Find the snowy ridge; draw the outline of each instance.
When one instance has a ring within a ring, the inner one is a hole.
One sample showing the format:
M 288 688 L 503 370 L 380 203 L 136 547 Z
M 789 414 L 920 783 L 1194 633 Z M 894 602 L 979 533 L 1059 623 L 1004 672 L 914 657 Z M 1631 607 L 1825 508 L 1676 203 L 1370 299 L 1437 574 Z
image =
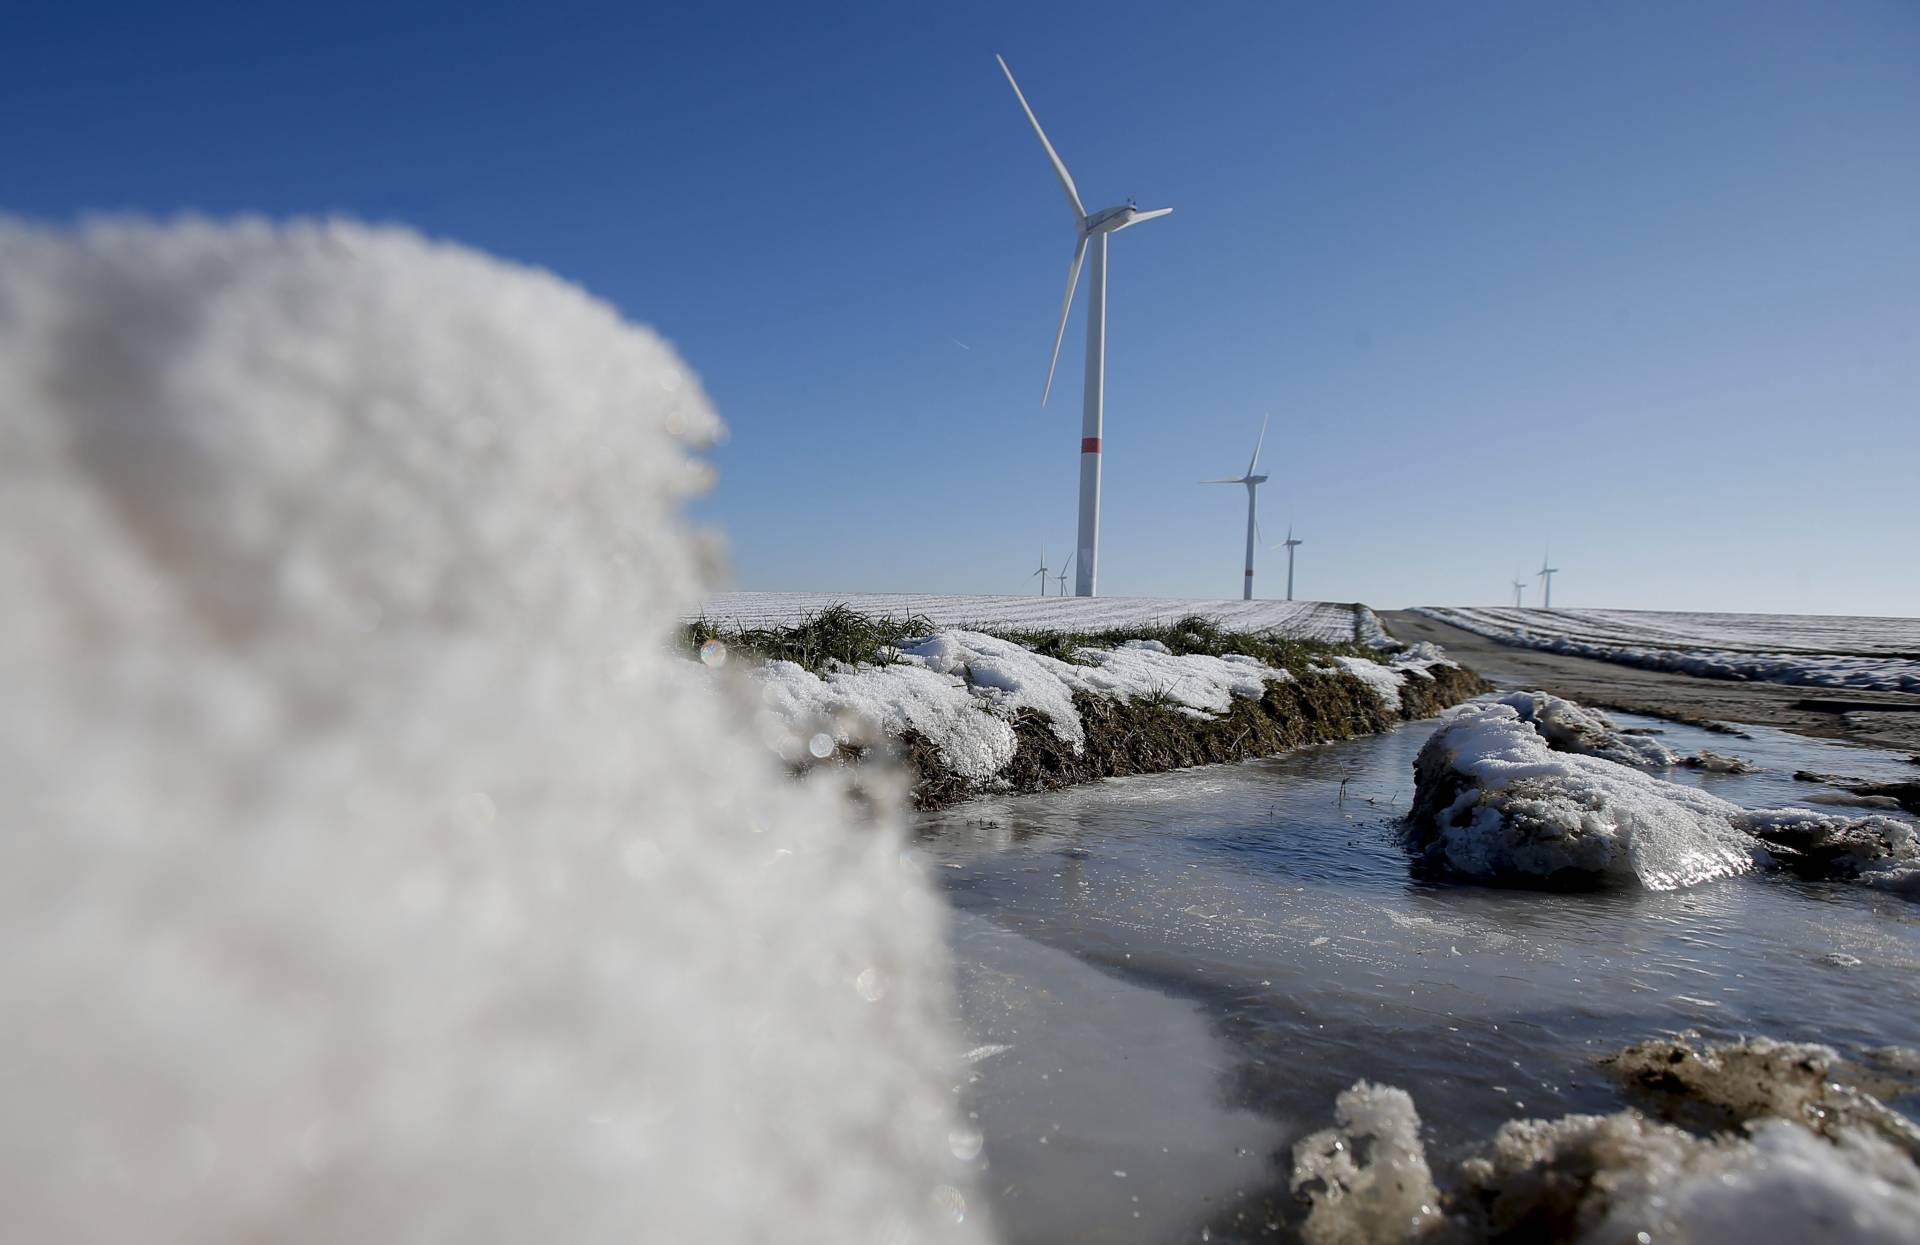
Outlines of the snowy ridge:
M 1377 618 L 1365 605 L 1295 601 L 1199 601 L 1163 598 L 997 596 L 896 593 L 731 592 L 712 595 L 689 618 L 703 617 L 724 627 L 763 628 L 793 625 L 838 603 L 871 617 L 925 617 L 938 627 L 1003 631 L 1096 631 L 1167 626 L 1187 616 L 1201 615 L 1229 631 L 1244 633 L 1272 632 L 1292 638 L 1383 645 L 1391 641 Z
M 1499 608 L 1419 607 L 1416 612 L 1503 643 L 1645 668 L 1715 678 L 1771 682 L 1800 686 L 1920 692 L 1920 619 L 1655 613 L 1634 611 L 1584 611 Z
M 955 629 L 901 644 L 895 664 L 835 668 L 817 675 L 792 662 L 772 662 L 758 669 L 765 705 L 788 727 L 803 734 L 825 734 L 835 745 L 864 745 L 911 730 L 928 739 L 955 773 L 974 781 L 989 779 L 1012 761 L 1017 744 L 1010 720 L 1022 710 L 1042 714 L 1055 736 L 1082 752 L 1086 733 L 1073 699 L 1076 693 L 1128 701 L 1153 700 L 1197 720 L 1228 714 L 1235 698 L 1260 699 L 1269 685 L 1292 680 L 1293 674 L 1250 655 L 1174 655 L 1156 640 L 1131 640 L 1111 649 L 1080 648 L 1071 662 L 1039 654 L 1012 642 L 977 632 Z M 1393 711 L 1401 708 L 1400 690 L 1407 678 L 1429 678 L 1432 667 L 1453 664 L 1432 645 L 1422 645 L 1383 664 L 1356 657 L 1337 657 L 1338 670 L 1363 679 Z

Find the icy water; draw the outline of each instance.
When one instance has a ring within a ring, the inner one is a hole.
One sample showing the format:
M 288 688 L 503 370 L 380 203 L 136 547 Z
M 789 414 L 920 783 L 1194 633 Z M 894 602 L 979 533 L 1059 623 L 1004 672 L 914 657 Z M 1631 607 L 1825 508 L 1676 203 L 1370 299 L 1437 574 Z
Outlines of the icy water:
M 1413 1093 L 1436 1161 L 1465 1151 L 1507 1119 L 1616 1109 L 1624 1103 L 1595 1059 L 1630 1042 L 1679 1030 L 1824 1041 L 1845 1049 L 1920 1044 L 1920 904 L 1855 886 L 1752 875 L 1662 894 L 1629 889 L 1567 895 L 1436 882 L 1413 877 L 1396 833 L 1413 794 L 1412 761 L 1434 724 L 1414 723 L 1388 734 L 1250 763 L 1113 781 L 1047 795 L 974 802 L 924 817 L 921 838 L 957 909 L 954 937 L 964 1018 L 976 1047 L 963 1089 L 981 1136 L 958 1136 L 956 1153 L 983 1143 L 984 1187 L 1003 1231 L 1013 1241 L 1223 1239 L 1285 1228 L 1285 1150 L 1300 1136 L 1330 1122 L 1334 1096 L 1359 1078 L 1395 1083 Z M 1893 781 L 1917 772 L 1904 758 L 1754 728 L 1747 740 L 1616 714 L 1620 725 L 1655 727 L 1674 749 L 1737 755 L 1762 767 L 1748 776 L 1676 770 L 1670 776 L 1751 808 L 1796 803 L 1837 811 L 1828 789 L 1792 780 L 1796 768 Z

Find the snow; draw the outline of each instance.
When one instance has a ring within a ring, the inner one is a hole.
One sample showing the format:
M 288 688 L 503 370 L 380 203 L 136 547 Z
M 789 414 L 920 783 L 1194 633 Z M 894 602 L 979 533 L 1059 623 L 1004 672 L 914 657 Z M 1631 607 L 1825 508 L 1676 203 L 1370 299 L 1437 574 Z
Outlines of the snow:
M 1920 619 L 1672 613 L 1629 611 L 1424 607 L 1416 612 L 1505 643 L 1652 669 L 1711 677 L 1821 687 L 1920 692 Z
M 1366 606 L 1318 602 L 1186 600 L 1161 598 L 997 596 L 888 593 L 730 592 L 709 595 L 687 618 L 703 617 L 720 625 L 759 628 L 793 625 L 839 603 L 872 617 L 925 617 L 937 627 L 978 630 L 1047 632 L 1158 628 L 1195 614 L 1208 618 L 1226 630 L 1243 633 L 1274 633 L 1293 638 L 1383 645 L 1389 641 L 1377 617 Z
M 557 278 L 389 228 L 184 222 L 171 228 L 105 222 L 70 234 L 0 223 L 0 935 L 0 1016 L 9 1035 L 0 1191 L 10 1238 L 49 1241 L 495 1241 L 985 1239 L 969 1162 L 952 1154 L 954 1057 L 941 900 L 908 859 L 899 818 L 853 804 L 830 771 L 796 783 L 765 749 L 753 699 L 666 648 L 699 593 L 700 552 L 678 512 L 708 474 L 684 449 L 718 430 L 699 385 L 661 340 Z
M 1667 768 L 1679 762 L 1679 754 L 1653 738 L 1623 734 L 1604 712 L 1539 691 L 1519 691 L 1492 698 L 1491 702 L 1511 706 L 1522 721 L 1529 723 L 1554 750 L 1594 756 L 1639 768 Z
M 1406 676 L 1404 671 L 1395 670 L 1365 659 L 1345 656 L 1335 656 L 1332 660 L 1337 668 L 1359 679 L 1373 689 L 1388 708 L 1397 712 L 1401 707 L 1401 687 Z
M 1805 809 L 1748 810 L 1693 787 L 1668 782 L 1604 755 L 1637 737 L 1591 735 L 1600 714 L 1540 693 L 1520 693 L 1476 701 L 1451 711 L 1417 758 L 1411 843 L 1428 859 L 1458 874 L 1481 879 L 1605 879 L 1636 881 L 1650 890 L 1668 890 L 1743 872 L 1757 864 L 1791 868 L 1811 876 L 1862 881 L 1903 893 L 1914 885 L 1908 873 L 1920 870 L 1920 839 L 1908 823 L 1884 815 L 1849 819 Z M 1594 751 L 1555 751 L 1549 737 Z
M 1207 717 L 1229 713 L 1234 697 L 1260 698 L 1271 683 L 1288 681 L 1292 675 L 1250 656 L 1173 655 L 1155 641 L 1128 641 L 1113 649 L 1080 648 L 1073 663 L 1042 655 L 1014 643 L 975 631 L 949 630 L 901 644 L 896 664 L 835 669 L 818 676 L 789 662 L 772 662 L 758 671 L 767 706 L 801 735 L 824 731 L 840 744 L 867 745 L 910 729 L 929 739 L 950 769 L 973 781 L 987 780 L 1012 760 L 1017 743 L 1009 720 L 1025 710 L 1044 716 L 1054 734 L 1079 752 L 1084 747 L 1085 731 L 1072 697 L 1077 693 L 1127 700 L 1154 699 L 1190 716 Z

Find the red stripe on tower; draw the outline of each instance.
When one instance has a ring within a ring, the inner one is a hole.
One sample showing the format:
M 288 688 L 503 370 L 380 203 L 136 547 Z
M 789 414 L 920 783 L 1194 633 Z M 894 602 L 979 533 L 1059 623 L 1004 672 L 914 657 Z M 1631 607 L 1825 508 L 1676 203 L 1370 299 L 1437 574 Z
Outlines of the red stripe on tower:
M 1101 438 L 1095 437 L 1084 437 L 1081 446 L 1082 453 L 1090 453 L 1097 454 L 1101 452 Z

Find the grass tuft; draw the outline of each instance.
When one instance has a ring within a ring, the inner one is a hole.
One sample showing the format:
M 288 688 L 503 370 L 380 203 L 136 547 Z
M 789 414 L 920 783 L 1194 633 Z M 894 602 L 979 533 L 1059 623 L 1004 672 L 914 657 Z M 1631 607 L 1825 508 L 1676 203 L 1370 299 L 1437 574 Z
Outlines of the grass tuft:
M 938 630 L 930 620 L 922 616 L 874 617 L 859 613 L 844 604 L 835 604 L 796 624 L 774 628 L 731 628 L 703 617 L 684 626 L 681 641 L 696 654 L 704 643 L 716 639 L 733 652 L 766 661 L 789 660 L 817 674 L 832 667 L 832 663 L 884 665 L 897 661 L 897 646 L 904 641 L 926 637 Z

